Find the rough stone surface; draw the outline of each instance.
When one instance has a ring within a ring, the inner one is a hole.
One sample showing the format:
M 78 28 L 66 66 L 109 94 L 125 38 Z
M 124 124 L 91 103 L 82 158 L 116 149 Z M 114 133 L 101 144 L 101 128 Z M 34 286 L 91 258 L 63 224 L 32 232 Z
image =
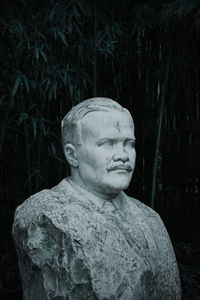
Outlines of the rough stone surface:
M 51 190 L 44 190 L 32 196 L 17 208 L 13 228 L 13 235 L 18 253 L 20 273 L 23 286 L 23 300 L 79 300 L 84 299 L 93 300 L 97 299 L 108 300 L 166 300 L 181 299 L 180 285 L 177 264 L 172 246 L 165 228 L 158 214 L 140 202 L 121 193 L 121 201 L 117 203 L 105 202 L 76 185 L 68 179 L 65 179 Z

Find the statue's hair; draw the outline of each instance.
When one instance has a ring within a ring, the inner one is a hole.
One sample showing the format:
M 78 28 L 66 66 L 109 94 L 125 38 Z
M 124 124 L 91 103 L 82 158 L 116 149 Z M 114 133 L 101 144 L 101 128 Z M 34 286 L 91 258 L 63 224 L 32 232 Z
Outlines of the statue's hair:
M 122 112 L 126 112 L 131 118 L 131 116 L 128 110 L 122 107 L 120 104 L 113 100 L 109 98 L 97 97 L 94 98 L 91 98 L 84 101 L 78 104 L 71 109 L 62 120 L 61 129 L 62 140 L 63 148 L 68 143 L 74 144 L 74 145 L 83 143 L 82 142 L 81 129 L 81 121 L 84 117 L 87 114 L 91 112 L 100 111 L 106 111 L 116 110 Z

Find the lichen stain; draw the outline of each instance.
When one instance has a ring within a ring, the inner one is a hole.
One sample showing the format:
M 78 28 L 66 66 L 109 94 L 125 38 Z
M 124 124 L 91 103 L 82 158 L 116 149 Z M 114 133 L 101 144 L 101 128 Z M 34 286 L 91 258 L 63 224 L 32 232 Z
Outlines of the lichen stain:
M 117 122 L 117 128 L 120 133 L 120 125 L 118 120 Z

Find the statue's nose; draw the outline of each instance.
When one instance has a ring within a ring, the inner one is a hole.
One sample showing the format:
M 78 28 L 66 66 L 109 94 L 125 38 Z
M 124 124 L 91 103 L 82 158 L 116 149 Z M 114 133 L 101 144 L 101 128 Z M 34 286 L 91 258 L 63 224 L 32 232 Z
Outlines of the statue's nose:
M 114 161 L 118 161 L 120 160 L 124 163 L 129 160 L 129 159 L 128 155 L 124 149 L 120 149 L 113 155 L 113 159 Z

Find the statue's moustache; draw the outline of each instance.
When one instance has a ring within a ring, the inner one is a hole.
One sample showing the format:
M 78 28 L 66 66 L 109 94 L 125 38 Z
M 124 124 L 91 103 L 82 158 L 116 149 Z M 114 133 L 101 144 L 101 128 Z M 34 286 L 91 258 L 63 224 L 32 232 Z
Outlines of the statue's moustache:
M 131 165 L 127 164 L 121 164 L 119 165 L 112 165 L 108 167 L 107 166 L 107 170 L 108 172 L 118 170 L 125 170 L 129 172 L 131 172 L 133 169 Z

